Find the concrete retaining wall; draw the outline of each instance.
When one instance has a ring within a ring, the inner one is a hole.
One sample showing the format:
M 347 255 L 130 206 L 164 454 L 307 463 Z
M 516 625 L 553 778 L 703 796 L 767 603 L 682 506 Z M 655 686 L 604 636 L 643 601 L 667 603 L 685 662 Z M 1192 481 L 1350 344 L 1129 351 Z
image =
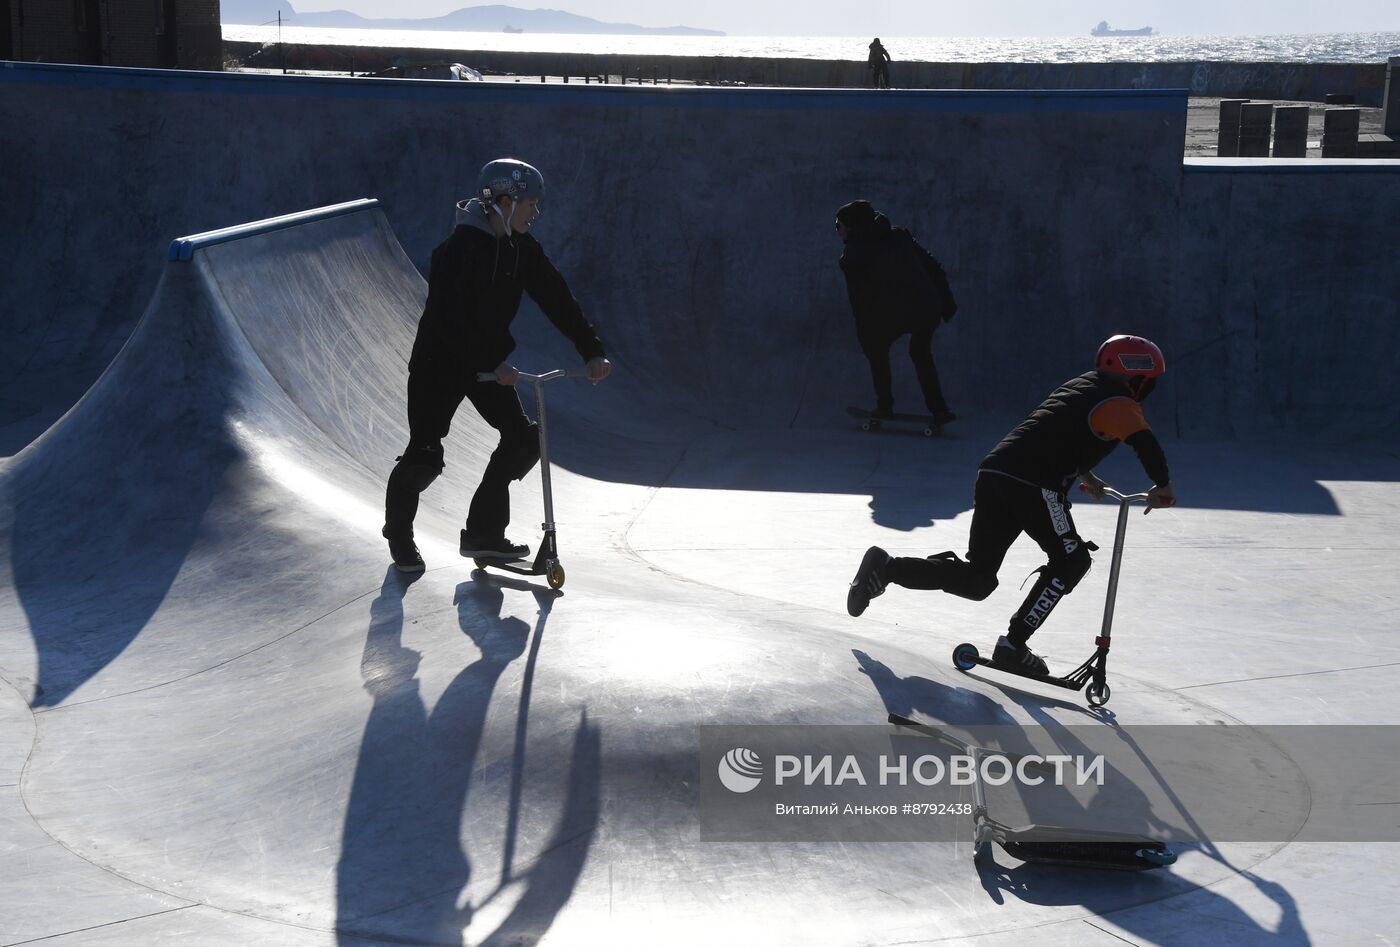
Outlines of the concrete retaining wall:
M 1400 357 L 1400 275 L 1393 234 L 1400 207 L 1400 161 L 1235 160 L 1191 159 L 1185 165 L 1179 219 L 1181 237 L 1174 269 L 1172 344 L 1176 359 L 1171 388 L 1190 390 L 1192 400 L 1220 406 L 1221 416 L 1209 418 L 1184 410 L 1178 417 L 1183 432 L 1207 430 L 1241 434 L 1281 428 L 1307 433 L 1356 432 L 1363 436 L 1400 428 L 1400 404 L 1394 394 Z
M 891 68 L 891 83 L 900 88 L 1001 90 L 1186 89 L 1193 95 L 1322 102 L 1328 93 L 1351 93 L 1360 105 L 1380 107 L 1384 95 L 1385 64 L 1172 62 L 1138 63 L 974 63 L 895 62 Z M 711 84 L 734 83 L 770 86 L 856 88 L 868 86 L 870 76 L 864 61 L 726 57 L 622 56 L 445 49 L 417 49 L 332 46 L 267 45 L 228 41 L 225 52 L 249 66 L 279 68 L 284 57 L 289 68 L 368 72 L 413 62 L 460 62 L 478 69 L 527 76 L 624 76 L 630 79 L 674 78 Z
M 1400 272 L 1381 257 L 1400 209 L 1400 163 L 1370 161 L 1367 171 L 1312 161 L 1325 174 L 1263 177 L 1250 167 L 1225 165 L 1182 175 L 1185 97 L 1181 92 L 1039 93 L 708 89 L 292 78 L 25 65 L 0 69 L 0 124 L 33 132 L 0 142 L 0 230 L 8 246 L 0 261 L 6 392 L 32 391 L 43 367 L 90 358 L 94 373 L 131 326 L 156 282 L 167 241 L 179 235 L 365 196 L 379 197 L 411 258 L 422 270 L 485 159 L 513 153 L 539 164 L 548 179 L 548 210 L 536 229 L 627 372 L 655 401 L 670 400 L 725 425 L 828 423 L 831 410 L 869 400 L 839 269 L 833 210 L 854 196 L 866 197 L 916 234 L 947 266 L 962 310 L 937 336 L 948 387 L 957 408 L 981 415 L 1018 412 L 1061 377 L 1078 370 L 1104 335 L 1129 330 L 1162 339 L 1174 363 L 1160 402 L 1182 432 L 1243 433 L 1263 424 L 1338 431 L 1396 423 L 1379 394 L 1391 381 Z M 1376 338 L 1389 366 L 1367 381 L 1317 339 L 1343 318 L 1351 338 Z M 528 312 L 520 320 L 522 338 L 537 352 L 553 330 Z M 901 403 L 917 403 L 906 377 Z M 1287 377 L 1286 390 L 1261 383 Z

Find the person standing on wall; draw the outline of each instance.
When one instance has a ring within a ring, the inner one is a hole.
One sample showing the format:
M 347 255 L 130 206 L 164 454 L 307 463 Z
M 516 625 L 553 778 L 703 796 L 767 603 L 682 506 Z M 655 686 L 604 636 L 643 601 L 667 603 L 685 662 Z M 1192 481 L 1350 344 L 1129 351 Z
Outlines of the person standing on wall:
M 855 322 L 858 341 L 869 365 L 877 402 L 871 417 L 885 419 L 892 417 L 894 405 L 889 353 L 893 342 L 905 335 L 909 335 L 909 351 L 932 423 L 941 426 L 957 419 L 946 403 L 931 350 L 932 337 L 939 323 L 950 320 L 958 308 L 942 265 L 904 229 L 892 226 L 888 218 L 875 210 L 867 200 L 856 200 L 842 206 L 836 213 L 836 229 L 845 245 L 840 259 Z
M 589 378 L 596 384 L 610 373 L 611 365 L 596 334 L 564 280 L 528 229 L 541 212 L 545 183 L 535 166 L 507 157 L 487 163 L 478 174 L 476 196 L 458 203 L 454 231 L 432 253 L 427 299 L 409 361 L 407 400 L 410 440 L 387 482 L 383 531 L 397 570 L 416 573 L 426 568 L 414 541 L 413 524 L 421 493 L 439 476 L 445 466 L 442 440 L 464 398 L 500 436 L 473 497 L 460 539 L 460 555 L 471 558 L 518 559 L 528 554 L 529 546 L 511 543 L 503 534 L 510 519 L 509 484 L 526 476 L 540 457 L 538 425 L 526 416 L 514 387 L 519 371 L 507 361 L 516 344 L 508 329 L 526 292 L 585 360 Z M 494 373 L 494 381 L 478 381 L 477 373 Z
M 872 73 L 872 85 L 876 88 L 890 88 L 888 64 L 892 61 L 890 55 L 877 36 L 869 45 L 868 66 Z

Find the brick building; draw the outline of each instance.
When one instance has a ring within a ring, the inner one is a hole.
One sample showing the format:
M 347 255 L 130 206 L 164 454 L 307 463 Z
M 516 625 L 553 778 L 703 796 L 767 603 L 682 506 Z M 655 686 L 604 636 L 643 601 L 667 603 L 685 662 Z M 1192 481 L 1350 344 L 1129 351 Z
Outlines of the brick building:
M 218 0 L 0 0 L 0 60 L 213 70 L 222 69 L 222 42 Z

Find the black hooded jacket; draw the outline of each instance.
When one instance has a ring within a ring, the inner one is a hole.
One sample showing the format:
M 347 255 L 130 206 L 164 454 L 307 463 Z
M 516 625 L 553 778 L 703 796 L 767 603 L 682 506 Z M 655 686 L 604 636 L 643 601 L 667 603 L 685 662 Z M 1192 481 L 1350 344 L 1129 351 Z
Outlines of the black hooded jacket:
M 528 293 L 553 324 L 571 341 L 583 360 L 604 356 L 603 347 L 563 278 L 548 259 L 538 241 L 529 233 L 498 237 L 492 229 L 483 204 L 475 199 L 458 204 L 457 225 L 448 238 L 433 251 L 427 298 L 410 359 L 410 371 L 445 378 L 472 378 L 476 372 L 491 372 L 514 351 L 516 344 L 509 330 L 524 293 Z
M 979 469 L 995 472 L 1063 495 L 1081 472 L 1090 471 L 1115 449 L 1120 440 L 1132 447 L 1150 478 L 1159 486 L 1170 484 L 1170 474 L 1163 449 L 1143 417 L 1137 401 L 1123 384 L 1095 370 L 1069 380 L 1057 388 L 984 458 Z
M 872 222 L 850 227 L 839 263 L 846 279 L 848 295 L 861 340 L 888 341 L 904 333 L 932 327 L 951 318 L 957 307 L 949 286 L 946 274 L 940 263 L 919 244 L 907 230 L 892 226 L 888 218 L 877 212 Z

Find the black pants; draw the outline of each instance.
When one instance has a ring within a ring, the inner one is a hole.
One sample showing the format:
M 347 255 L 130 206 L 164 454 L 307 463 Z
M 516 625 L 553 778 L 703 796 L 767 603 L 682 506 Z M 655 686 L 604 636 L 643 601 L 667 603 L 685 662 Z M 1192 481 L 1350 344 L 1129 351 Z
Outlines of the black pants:
M 515 388 L 491 382 L 444 380 L 410 374 L 408 389 L 408 415 L 411 441 L 390 476 L 386 491 L 384 536 L 393 539 L 411 538 L 421 492 L 435 480 L 445 466 L 442 440 L 448 433 L 453 416 L 463 400 L 468 398 L 484 420 L 500 433 L 500 440 L 488 463 L 470 506 L 465 526 L 475 539 L 490 540 L 501 538 L 510 519 L 509 483 L 524 477 L 539 460 L 538 426 L 525 415 Z
M 899 557 L 892 561 L 888 576 L 891 583 L 914 589 L 939 589 L 959 597 L 982 601 L 998 586 L 997 574 L 1012 543 L 1024 532 L 1040 546 L 1047 556 L 1047 564 L 1039 569 L 1039 578 L 1010 620 L 1007 636 L 1014 642 L 1024 643 L 1044 621 L 1060 599 L 1074 588 L 1091 566 L 1090 546 L 1077 533 L 1065 494 L 1047 490 L 999 474 L 982 471 L 976 481 L 975 502 L 966 561 L 949 552 L 924 559 Z
M 872 73 L 872 84 L 877 88 L 889 88 L 889 76 L 888 65 L 882 62 L 870 66 Z
M 936 415 L 948 410 L 941 388 L 939 377 L 933 358 L 931 344 L 935 326 L 931 324 L 925 328 L 919 328 L 910 333 L 908 351 L 915 368 L 928 412 Z M 887 412 L 893 409 L 892 378 L 890 364 L 890 348 L 901 335 L 875 336 L 861 339 L 862 349 L 869 363 L 876 400 L 877 410 Z

